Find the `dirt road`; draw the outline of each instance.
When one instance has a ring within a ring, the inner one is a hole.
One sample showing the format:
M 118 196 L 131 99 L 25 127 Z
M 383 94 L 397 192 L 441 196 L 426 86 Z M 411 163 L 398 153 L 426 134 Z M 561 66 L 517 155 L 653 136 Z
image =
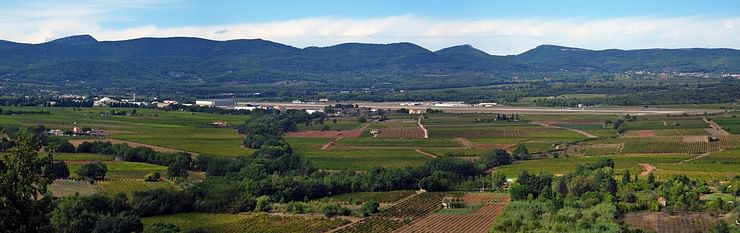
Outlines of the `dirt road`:
M 711 135 L 714 136 L 726 136 L 730 135 L 730 133 L 726 131 L 719 125 L 715 122 L 714 121 L 710 121 L 708 118 L 704 117 L 703 120 L 714 130 L 708 131 L 713 134 Z M 714 134 L 719 134 L 717 135 Z
M 679 108 L 664 108 L 624 107 L 600 108 L 566 108 L 544 107 L 513 107 L 507 106 L 487 107 L 461 104 L 453 106 L 439 106 L 432 102 L 423 102 L 420 106 L 425 108 L 429 108 L 446 112 L 457 113 L 508 113 L 531 114 L 615 114 L 648 115 L 681 114 L 685 113 L 692 114 L 714 113 L 723 111 L 718 109 L 701 109 Z M 328 104 L 322 103 L 295 103 L 258 102 L 254 104 L 259 104 L 271 106 L 280 106 L 287 109 L 322 109 Z M 346 103 L 358 104 L 362 107 L 396 110 L 402 108 L 408 108 L 408 106 L 400 105 L 404 102 L 370 102 L 355 101 Z
M 570 128 L 562 127 L 561 126 L 551 125 L 539 122 L 531 122 L 534 124 L 540 125 L 546 127 L 558 128 L 561 129 L 573 131 L 583 135 L 589 138 L 598 138 L 598 136 L 594 135 L 582 130 Z
M 425 139 L 429 138 L 428 130 L 426 129 L 422 123 L 422 120 L 424 116 L 422 115 L 420 115 L 418 119 L 418 125 L 422 130 L 424 133 L 424 137 Z

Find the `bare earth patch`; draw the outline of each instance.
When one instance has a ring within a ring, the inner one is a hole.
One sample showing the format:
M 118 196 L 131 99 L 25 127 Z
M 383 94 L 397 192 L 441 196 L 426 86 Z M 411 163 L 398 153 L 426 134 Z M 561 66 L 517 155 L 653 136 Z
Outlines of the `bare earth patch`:
M 55 197 L 60 197 L 73 196 L 77 194 L 82 196 L 86 196 L 91 195 L 97 193 L 99 189 L 96 184 L 91 184 L 85 181 L 77 180 L 57 179 L 48 187 Z
M 646 163 L 645 163 L 638 164 L 643 167 L 644 171 L 639 175 L 643 176 L 647 176 L 651 173 L 656 170 L 656 167 L 650 164 Z
M 656 135 L 655 131 L 651 130 L 642 130 L 638 132 L 639 137 L 655 137 Z
M 708 142 L 708 138 L 707 136 L 695 135 L 693 136 L 683 136 L 682 141 L 682 142 L 687 143 L 706 142 Z

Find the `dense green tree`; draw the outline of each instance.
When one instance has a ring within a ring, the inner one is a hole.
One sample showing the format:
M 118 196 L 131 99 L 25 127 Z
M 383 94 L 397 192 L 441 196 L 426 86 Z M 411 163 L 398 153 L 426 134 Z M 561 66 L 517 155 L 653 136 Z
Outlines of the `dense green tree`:
M 150 173 L 145 176 L 144 180 L 148 182 L 158 182 L 161 177 L 160 173 L 158 172 L 152 172 L 154 173 Z
M 146 233 L 177 233 L 181 232 L 180 228 L 173 224 L 169 223 L 154 223 L 143 232 Z
M 487 153 L 482 156 L 481 160 L 485 163 L 486 167 L 495 167 L 510 164 L 512 163 L 512 159 L 508 152 L 505 150 L 501 149 L 497 149 L 495 150 Z
M 330 218 L 333 217 L 340 215 L 345 216 L 351 215 L 351 211 L 347 208 L 343 207 L 337 203 L 333 203 L 325 206 L 322 208 L 322 212 L 325 216 Z
M 79 167 L 77 173 L 80 177 L 93 180 L 102 180 L 104 179 L 108 169 L 106 165 L 101 162 L 97 161 L 99 162 L 96 162 L 85 164 Z
M 69 177 L 70 173 L 70 172 L 65 162 L 66 161 L 59 160 L 53 162 L 51 167 L 50 168 L 51 177 L 55 179 L 61 179 Z
M 494 188 L 499 190 L 503 189 L 507 181 L 506 178 L 505 174 L 504 174 L 501 172 L 496 172 L 492 174 L 492 184 Z
M 526 146 L 522 144 L 517 144 L 517 145 L 513 151 L 512 152 L 512 156 L 516 159 L 528 160 L 530 158 L 530 154 Z
M 51 222 L 56 232 L 65 233 L 93 233 L 114 232 L 119 233 L 142 232 L 143 226 L 138 215 L 132 212 L 125 194 L 120 193 L 111 197 L 100 194 L 96 194 L 88 197 L 74 196 L 63 198 L 54 210 L 52 214 Z
M 366 217 L 372 214 L 376 213 L 380 211 L 380 204 L 376 201 L 370 201 L 366 203 L 361 207 L 361 211 L 362 215 Z
M 622 184 L 627 184 L 631 182 L 631 175 L 629 170 L 627 169 L 625 169 L 622 175 L 622 176 L 621 180 Z
M 21 133 L 12 149 L 0 161 L 0 232 L 49 232 L 49 224 L 48 215 L 51 211 L 51 196 L 46 187 L 53 181 L 48 171 L 52 164 L 52 156 L 39 156 L 37 152 L 41 147 L 41 140 L 30 133 Z
M 125 212 L 123 213 L 105 216 L 101 218 L 96 221 L 95 227 L 92 232 L 95 233 L 132 233 L 136 232 L 138 233 L 143 231 L 143 225 L 138 216 L 131 212 Z

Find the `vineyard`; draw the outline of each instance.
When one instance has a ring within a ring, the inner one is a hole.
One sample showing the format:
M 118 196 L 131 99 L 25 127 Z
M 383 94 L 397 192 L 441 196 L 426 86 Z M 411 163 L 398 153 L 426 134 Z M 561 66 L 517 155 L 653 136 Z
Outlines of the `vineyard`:
M 719 136 L 718 141 L 710 142 L 683 142 L 683 137 L 678 137 L 678 140 L 672 139 L 676 137 L 667 137 L 669 140 L 661 141 L 648 141 L 640 142 L 636 141 L 626 142 L 624 148 L 624 153 L 683 153 L 698 154 L 719 151 L 723 149 L 736 147 L 740 146 L 740 138 L 733 136 Z
M 583 148 L 582 153 L 582 154 L 587 156 L 602 155 L 611 155 L 621 153 L 623 149 L 624 145 L 622 144 L 591 144 L 593 145 L 588 145 Z
M 510 202 L 510 195 L 507 193 L 469 193 L 461 197 L 465 203 L 486 203 L 495 204 L 506 203 Z
M 384 128 L 379 130 L 377 137 L 382 138 L 424 138 L 424 132 L 418 127 L 393 127 L 391 128 Z
M 184 232 L 229 233 L 243 233 L 247 232 L 262 233 L 293 232 L 298 233 L 307 232 L 324 232 L 337 227 L 348 223 L 348 220 L 321 218 L 311 218 L 300 216 L 282 216 L 263 214 L 217 214 L 195 213 L 183 213 L 179 214 L 149 217 L 141 219 L 145 226 L 145 230 L 157 222 L 175 224 Z
M 483 233 L 487 232 L 495 218 L 503 211 L 508 202 L 510 202 L 510 196 L 506 193 L 467 193 L 462 198 L 463 202 L 467 204 L 479 205 L 482 204 L 484 205 L 474 212 L 467 214 L 444 214 L 438 213 L 432 214 L 400 229 L 396 232 L 410 233 L 415 232 L 438 232 L 442 233 L 447 232 L 478 232 Z
M 661 213 L 653 213 L 649 214 L 638 214 L 626 216 L 624 219 L 625 223 L 633 227 L 648 231 L 659 233 L 682 233 L 705 232 L 709 232 L 710 230 L 719 220 L 711 217 L 706 214 L 691 214 L 672 216 Z
M 441 202 L 444 196 L 461 196 L 461 193 L 448 193 L 426 192 L 414 196 L 396 205 L 385 210 L 374 216 L 365 219 L 359 222 L 350 225 L 337 231 L 338 232 L 349 233 L 372 232 L 391 232 L 403 226 L 412 222 L 417 219 L 423 218 L 441 207 Z
M 402 190 L 400 191 L 376 192 L 360 192 L 344 194 L 322 198 L 320 201 L 335 202 L 339 202 L 345 204 L 365 203 L 371 201 L 376 201 L 380 203 L 393 203 L 411 195 L 416 192 L 412 190 Z
M 400 229 L 395 232 L 402 233 L 422 232 L 437 233 L 456 232 L 477 233 L 475 232 L 483 233 L 488 232 L 489 228 L 496 216 L 504 210 L 506 204 L 494 204 L 484 206 L 474 213 L 465 215 L 453 215 L 433 214 Z
M 480 128 L 476 129 L 449 130 L 434 130 L 434 128 L 430 128 L 430 137 L 437 138 L 455 138 L 464 137 L 471 138 L 502 137 L 513 138 L 520 137 L 524 137 L 527 132 L 525 129 L 505 128 L 507 129 L 491 129 L 481 130 Z

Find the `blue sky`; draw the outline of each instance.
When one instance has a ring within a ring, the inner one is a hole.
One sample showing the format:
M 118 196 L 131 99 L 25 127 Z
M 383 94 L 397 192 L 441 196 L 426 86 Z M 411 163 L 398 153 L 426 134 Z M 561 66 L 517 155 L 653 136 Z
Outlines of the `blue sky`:
M 204 1 L 166 0 L 81 0 L 53 1 L 3 0 L 0 11 L 0 39 L 36 43 L 74 34 L 90 34 L 101 40 L 116 40 L 142 37 L 193 36 L 219 40 L 246 38 L 262 38 L 301 47 L 316 45 L 325 46 L 347 42 L 386 43 L 404 41 L 420 44 L 432 50 L 460 44 L 470 44 L 492 54 L 515 54 L 540 44 L 555 44 L 596 49 L 615 48 L 632 49 L 636 48 L 713 47 L 740 48 L 740 1 L 723 0 L 703 1 L 675 0 L 614 0 L 610 1 L 586 0 L 535 1 L 531 0 L 505 1 L 494 0 L 484 1 L 398 0 L 364 1 L 334 0 Z

